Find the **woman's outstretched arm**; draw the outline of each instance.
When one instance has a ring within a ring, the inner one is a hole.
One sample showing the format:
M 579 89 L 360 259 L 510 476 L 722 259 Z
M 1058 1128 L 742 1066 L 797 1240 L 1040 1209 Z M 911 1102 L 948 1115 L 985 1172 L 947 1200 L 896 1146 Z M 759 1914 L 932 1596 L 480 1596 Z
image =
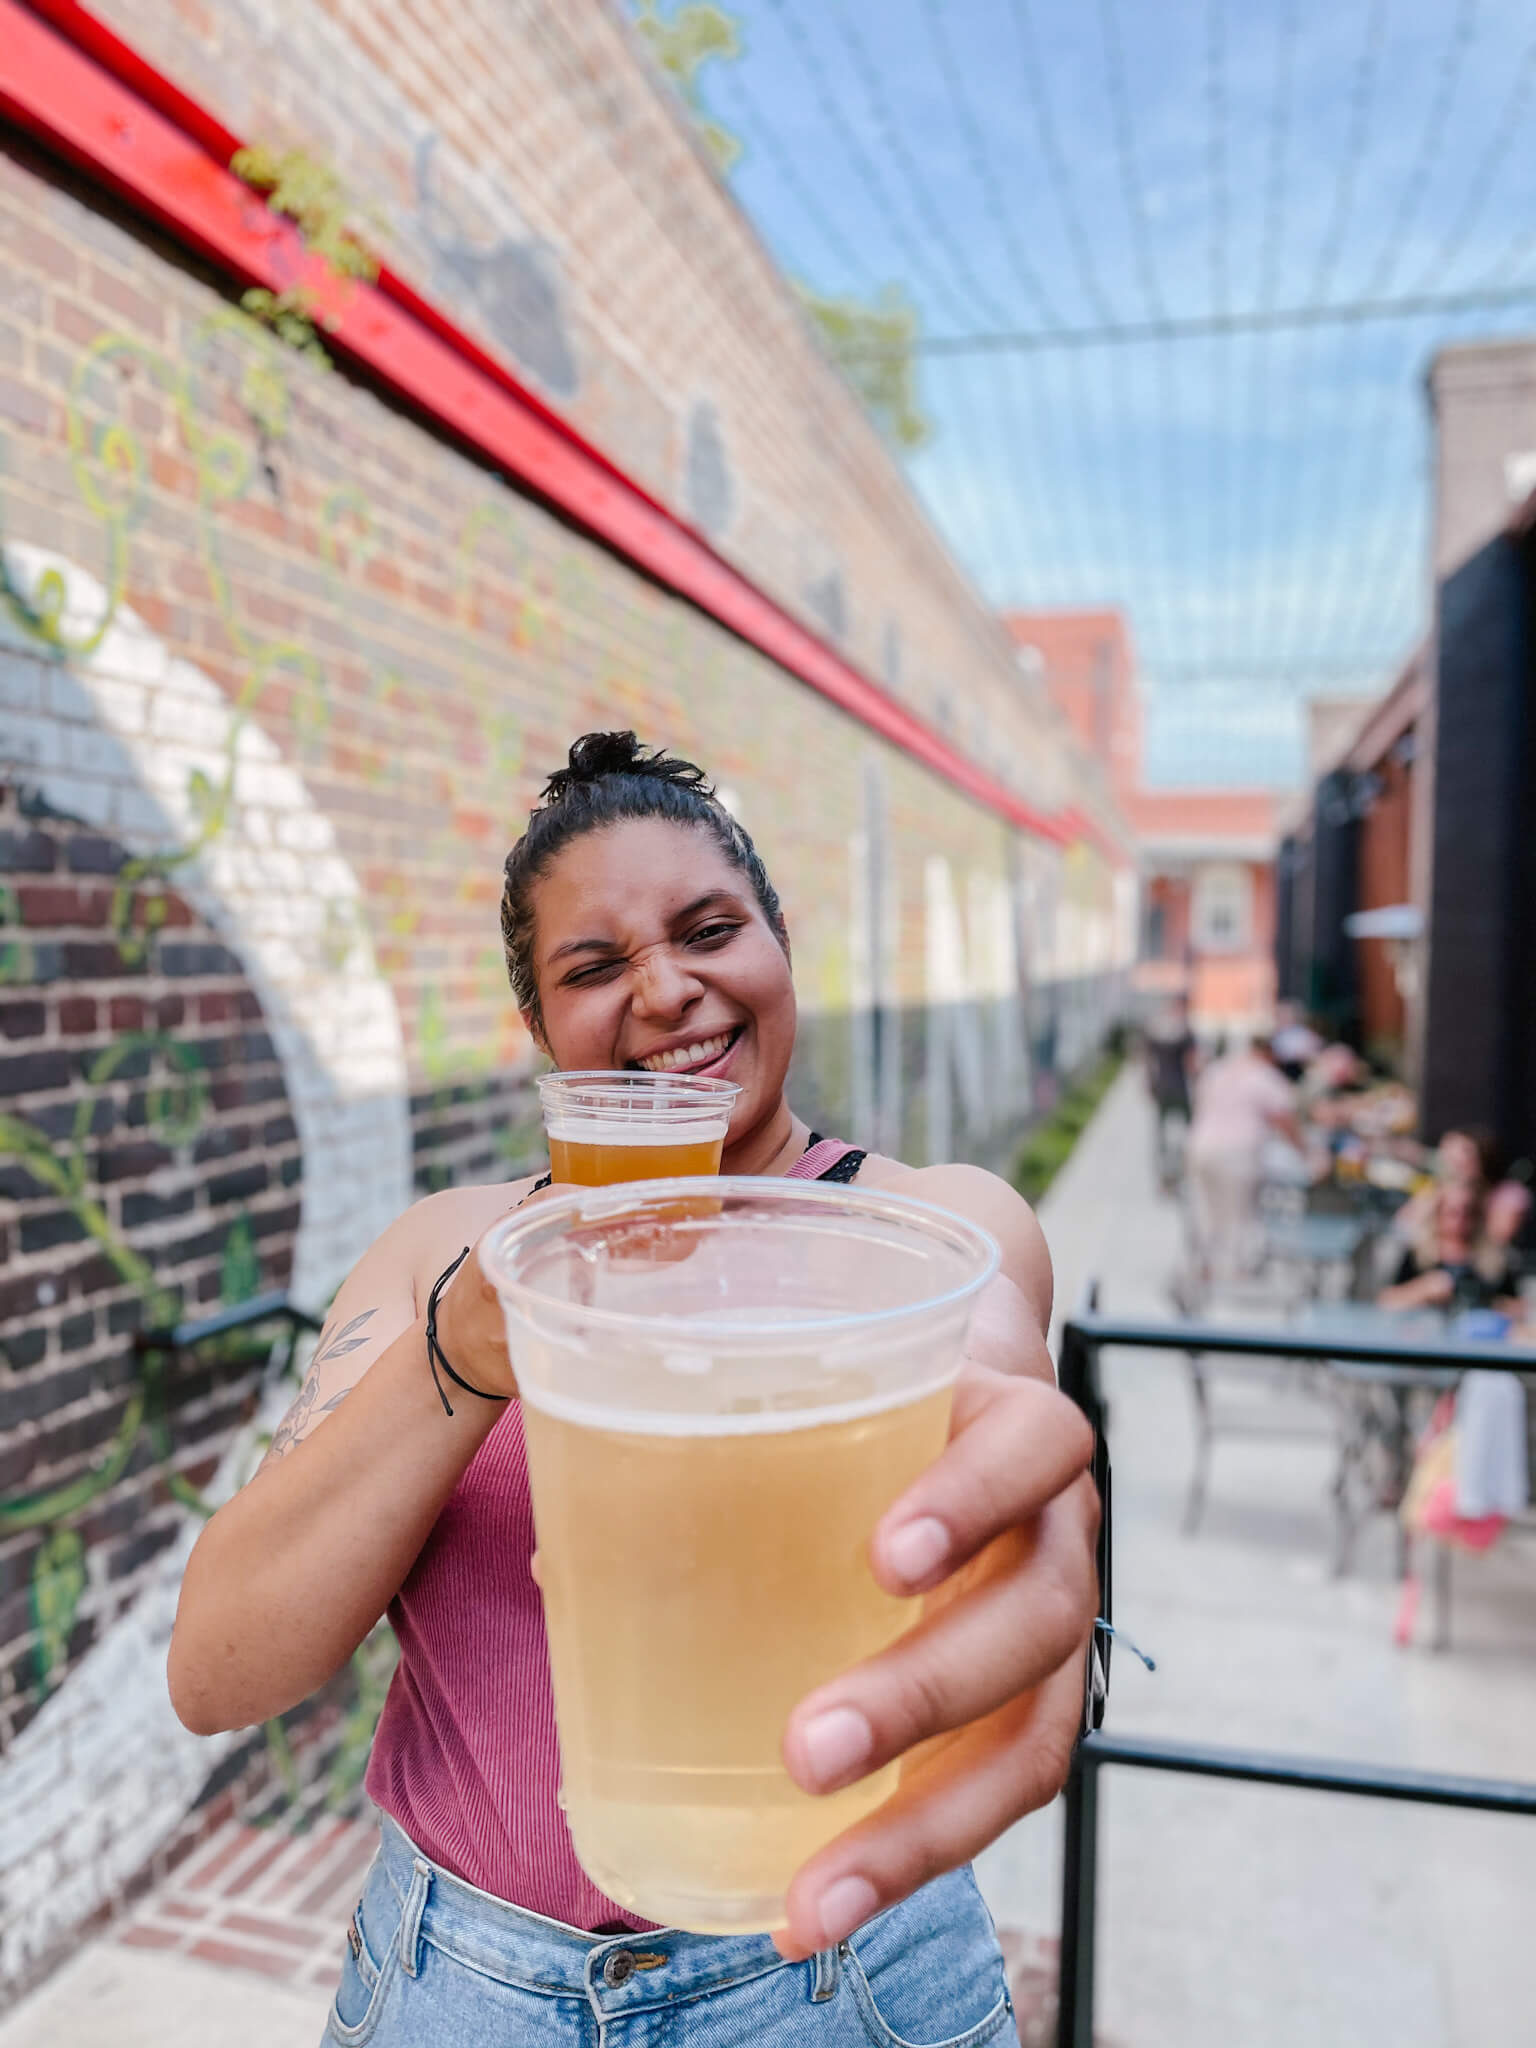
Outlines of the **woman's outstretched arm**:
M 202 1735 L 257 1723 L 297 1704 L 335 1674 L 379 1618 L 407 1575 L 444 1504 L 505 1406 L 449 1391 L 454 1415 L 445 1415 L 428 1365 L 424 1321 L 431 1281 L 459 1248 L 463 1217 L 436 1196 L 406 1212 L 363 1257 L 336 1297 L 305 1380 L 252 1481 L 212 1517 L 193 1550 L 184 1579 L 167 1665 L 172 1705 L 185 1726 Z M 445 1294 L 437 1322 L 444 1351 L 477 1384 L 503 1393 L 515 1390 L 499 1312 L 472 1253 Z

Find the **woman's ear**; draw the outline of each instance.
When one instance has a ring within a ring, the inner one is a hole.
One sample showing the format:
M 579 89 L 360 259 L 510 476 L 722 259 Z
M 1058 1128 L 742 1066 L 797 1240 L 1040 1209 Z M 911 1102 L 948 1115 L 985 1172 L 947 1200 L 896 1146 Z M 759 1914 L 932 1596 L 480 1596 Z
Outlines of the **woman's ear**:
M 519 1014 L 524 1026 L 538 1051 L 548 1058 L 552 1058 L 543 1030 L 541 1021 L 536 1011 L 532 1009 L 520 1009 Z

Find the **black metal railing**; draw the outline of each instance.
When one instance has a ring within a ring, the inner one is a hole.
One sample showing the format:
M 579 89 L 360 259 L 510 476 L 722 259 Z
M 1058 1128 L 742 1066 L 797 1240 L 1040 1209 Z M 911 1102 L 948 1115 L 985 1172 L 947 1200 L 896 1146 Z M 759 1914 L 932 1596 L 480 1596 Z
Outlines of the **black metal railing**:
M 277 1290 L 263 1293 L 199 1319 L 143 1330 L 135 1334 L 134 1347 L 137 1352 L 188 1349 L 230 1333 L 264 1323 L 285 1323 L 294 1341 L 302 1330 L 318 1332 L 322 1326 L 318 1318 L 296 1305 L 286 1293 Z
M 1079 1744 L 1066 1787 L 1057 2048 L 1093 2048 L 1099 1772 L 1109 1765 L 1455 1808 L 1536 1816 L 1536 1784 L 1402 1769 L 1368 1763 L 1286 1756 L 1257 1751 L 1106 1734 L 1097 1726 Z M 1060 1387 L 1083 1409 L 1096 1432 L 1095 1473 L 1105 1506 L 1098 1544 L 1102 1616 L 1110 1622 L 1112 1549 L 1106 1415 L 1097 1363 L 1103 1347 L 1221 1353 L 1308 1363 L 1323 1360 L 1381 1365 L 1479 1367 L 1530 1374 L 1536 1360 L 1500 1344 L 1416 1336 L 1403 1339 L 1285 1329 L 1268 1331 L 1209 1323 L 1121 1321 L 1095 1312 L 1091 1309 L 1063 1326 L 1058 1367 Z M 1113 1638 L 1104 1636 L 1100 1652 L 1107 1663 Z

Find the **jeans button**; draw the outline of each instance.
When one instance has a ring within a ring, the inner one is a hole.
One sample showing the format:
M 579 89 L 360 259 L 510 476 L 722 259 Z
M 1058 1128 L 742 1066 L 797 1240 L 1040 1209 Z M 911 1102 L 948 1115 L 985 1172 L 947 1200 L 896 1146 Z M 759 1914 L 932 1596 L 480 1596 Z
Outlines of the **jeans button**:
M 632 1952 L 621 1950 L 610 1955 L 605 1961 L 602 1972 L 604 1983 L 611 1988 L 616 1988 L 626 1982 L 635 1972 L 636 1960 Z

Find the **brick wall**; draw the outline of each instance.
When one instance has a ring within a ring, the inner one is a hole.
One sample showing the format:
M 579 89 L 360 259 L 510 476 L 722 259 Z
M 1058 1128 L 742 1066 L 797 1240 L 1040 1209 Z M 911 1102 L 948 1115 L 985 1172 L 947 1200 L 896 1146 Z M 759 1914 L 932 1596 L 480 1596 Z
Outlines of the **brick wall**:
M 414 1191 L 515 1173 L 537 1153 L 527 1042 L 505 986 L 496 919 L 502 853 L 573 733 L 623 723 L 707 762 L 763 848 L 791 921 L 803 1015 L 795 1100 L 825 1126 L 907 1151 L 1004 1159 L 1053 1069 L 1085 1055 L 1114 1011 L 1131 940 L 1124 891 L 1094 852 L 1026 841 L 348 376 L 302 359 L 247 322 L 183 254 L 18 144 L 0 162 L 0 1302 L 0 1979 L 24 1977 L 138 1868 L 249 1753 L 182 1737 L 163 1698 L 163 1648 L 198 1491 L 235 1485 L 284 1398 L 247 1349 L 147 1380 L 134 1329 L 277 1286 L 316 1306 Z M 103 10 L 238 127 L 318 149 L 389 216 L 400 262 L 754 576 L 928 713 L 944 698 L 956 737 L 1037 803 L 1101 806 L 1101 792 L 916 511 L 880 444 L 811 345 L 789 297 L 616 22 L 600 8 L 413 12 L 374 50 L 371 11 L 276 4 L 258 14 L 231 6 Z M 478 81 L 491 75 L 506 103 L 489 122 Z

